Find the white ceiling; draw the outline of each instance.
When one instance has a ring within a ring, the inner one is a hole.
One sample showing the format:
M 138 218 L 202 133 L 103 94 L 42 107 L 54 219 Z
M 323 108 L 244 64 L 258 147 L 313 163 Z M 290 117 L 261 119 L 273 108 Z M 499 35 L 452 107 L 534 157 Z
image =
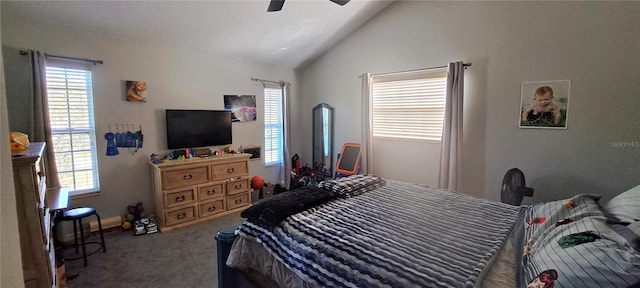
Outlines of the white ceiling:
M 230 1 L 56 1 L 2 1 L 2 14 L 24 18 L 28 21 L 34 21 L 72 31 L 82 31 L 119 38 L 206 52 L 222 56 L 295 68 L 307 63 L 340 41 L 389 4 L 392 0 L 361 1 L 353 0 L 343 7 L 326 0 L 286 0 L 282 12 L 266 12 L 270 0 L 237 1 Z

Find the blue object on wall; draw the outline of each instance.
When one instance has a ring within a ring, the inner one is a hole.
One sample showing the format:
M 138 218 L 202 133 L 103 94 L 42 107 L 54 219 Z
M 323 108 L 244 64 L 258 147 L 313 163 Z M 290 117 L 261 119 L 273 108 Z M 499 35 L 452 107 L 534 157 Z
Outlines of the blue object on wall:
M 116 138 L 114 134 L 114 133 L 109 132 L 105 134 L 105 138 L 107 141 L 107 148 L 106 155 L 109 156 L 114 156 L 119 154 L 116 144 L 114 140 Z

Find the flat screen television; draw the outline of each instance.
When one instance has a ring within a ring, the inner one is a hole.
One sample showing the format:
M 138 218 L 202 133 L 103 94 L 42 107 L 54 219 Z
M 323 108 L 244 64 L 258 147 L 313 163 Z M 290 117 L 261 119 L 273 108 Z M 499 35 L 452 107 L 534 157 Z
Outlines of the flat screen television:
M 232 144 L 231 112 L 220 110 L 180 110 L 166 109 L 167 142 L 168 149 L 177 149 L 202 147 Z

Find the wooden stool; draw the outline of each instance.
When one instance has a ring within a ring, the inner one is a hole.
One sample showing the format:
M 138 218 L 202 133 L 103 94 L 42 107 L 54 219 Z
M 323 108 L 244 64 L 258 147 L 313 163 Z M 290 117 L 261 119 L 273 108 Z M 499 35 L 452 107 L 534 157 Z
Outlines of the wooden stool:
M 73 221 L 74 231 L 74 241 L 75 245 L 76 253 L 78 253 L 78 245 L 77 234 L 77 230 L 76 219 L 80 228 L 80 237 L 82 249 L 82 257 L 71 258 L 67 258 L 67 260 L 74 260 L 78 259 L 83 258 L 85 268 L 87 265 L 87 256 L 85 245 L 84 234 L 82 222 L 82 219 L 92 215 L 96 216 L 98 221 L 99 231 L 101 239 L 101 247 L 104 253 L 106 250 L 103 234 L 100 216 L 96 212 L 94 208 L 84 207 L 80 208 L 76 208 L 64 211 L 63 215 L 57 221 Z M 89 255 L 95 254 L 99 249 Z M 91 243 L 98 243 L 96 242 L 88 242 Z

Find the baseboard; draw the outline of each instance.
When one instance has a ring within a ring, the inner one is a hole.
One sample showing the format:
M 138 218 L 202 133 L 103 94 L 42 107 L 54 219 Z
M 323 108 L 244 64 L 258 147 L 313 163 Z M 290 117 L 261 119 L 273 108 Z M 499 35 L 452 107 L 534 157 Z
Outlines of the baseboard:
M 118 227 L 122 225 L 122 221 L 120 216 L 115 216 L 111 217 L 102 219 L 101 223 L 102 225 L 103 231 L 114 227 Z M 97 220 L 93 220 L 89 222 L 90 232 L 97 232 L 99 229 L 98 221 Z
M 101 220 L 102 223 L 103 233 L 120 232 L 122 231 L 122 220 L 120 216 L 112 216 Z M 97 220 L 93 220 L 89 222 L 88 228 L 85 223 L 83 232 L 86 237 L 98 235 L 99 228 Z M 60 241 L 67 243 L 74 241 L 74 235 L 72 229 L 68 229 L 69 233 L 62 234 Z M 154 215 L 149 215 L 148 218 L 154 219 Z M 68 232 L 66 230 L 61 232 Z
M 61 235 L 62 237 L 61 241 L 67 244 L 73 243 L 74 239 L 74 235 L 72 230 L 71 233 L 67 233 L 63 235 Z M 120 232 L 123 230 L 121 226 L 116 226 L 118 227 L 113 227 L 105 229 L 103 226 L 103 234 L 113 233 Z M 83 232 L 85 236 L 85 239 L 89 237 L 98 236 L 99 236 L 99 232 L 97 230 L 93 232 L 90 232 L 89 229 L 84 229 Z

